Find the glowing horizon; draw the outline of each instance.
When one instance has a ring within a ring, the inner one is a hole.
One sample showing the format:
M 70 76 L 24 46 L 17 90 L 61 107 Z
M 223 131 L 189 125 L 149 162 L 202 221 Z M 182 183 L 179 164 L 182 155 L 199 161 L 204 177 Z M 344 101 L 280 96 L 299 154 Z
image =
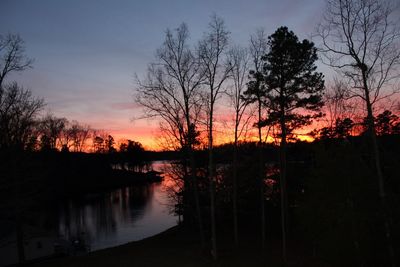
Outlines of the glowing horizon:
M 160 145 L 160 144 L 158 131 L 153 131 L 152 134 L 140 135 L 137 134 L 133 128 L 131 131 L 123 132 L 109 132 L 113 137 L 116 143 L 116 145 L 120 142 L 126 140 L 131 140 L 136 141 L 141 143 L 146 150 L 161 151 L 165 148 Z M 214 142 L 214 146 L 231 143 L 234 141 L 233 135 L 233 129 L 229 129 L 232 130 L 232 134 L 224 134 L 218 133 L 218 129 L 215 133 Z M 307 134 L 313 127 L 308 126 L 298 130 L 295 133 L 296 138 L 301 141 L 311 142 L 315 139 L 308 135 Z M 240 138 L 239 141 L 258 142 L 257 130 L 256 128 L 252 128 L 250 133 L 245 137 Z M 267 143 L 271 143 L 275 142 L 275 138 L 268 134 Z M 264 133 L 263 139 L 265 136 L 265 129 L 263 129 Z M 206 140 L 206 137 L 203 137 L 203 140 Z M 203 144 L 206 145 L 206 143 Z
M 4 0 L 1 5 L 0 18 L 2 29 L 19 34 L 25 42 L 27 56 L 35 59 L 33 69 L 9 76 L 9 81 L 15 80 L 24 87 L 30 89 L 34 96 L 43 98 L 47 104 L 45 113 L 49 112 L 58 117 L 65 117 L 70 121 L 75 120 L 80 123 L 89 125 L 94 129 L 104 130 L 113 136 L 116 142 L 120 139 L 130 139 L 142 143 L 146 149 L 161 149 L 157 141 L 158 125 L 156 120 L 131 120 L 143 116 L 141 107 L 134 102 L 135 76 L 144 77 L 149 63 L 153 61 L 154 54 L 163 42 L 166 28 L 174 29 L 183 22 L 187 23 L 193 46 L 204 34 L 211 14 L 215 13 L 225 20 L 227 28 L 231 33 L 231 43 L 247 47 L 250 34 L 260 27 L 264 28 L 267 35 L 272 34 L 279 26 L 286 25 L 302 39 L 309 37 L 319 19 L 325 0 L 305 0 L 300 3 L 289 0 L 270 1 L 254 0 L 245 4 L 240 0 L 209 2 L 192 2 L 172 1 L 139 2 L 120 0 L 113 2 L 90 0 L 84 1 L 74 0 L 57 3 L 51 0 L 19 1 Z M 221 127 L 217 133 L 216 144 L 233 140 Z M 319 71 L 326 73 L 323 65 Z M 226 106 L 228 103 L 217 103 Z

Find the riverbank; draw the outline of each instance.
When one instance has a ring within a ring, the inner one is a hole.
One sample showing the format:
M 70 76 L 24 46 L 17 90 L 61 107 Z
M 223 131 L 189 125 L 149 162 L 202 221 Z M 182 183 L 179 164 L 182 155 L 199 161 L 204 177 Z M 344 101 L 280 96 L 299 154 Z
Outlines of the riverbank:
M 219 257 L 219 261 L 213 261 L 208 253 L 200 248 L 196 233 L 192 230 L 177 226 L 169 229 L 155 236 L 139 241 L 130 243 L 116 247 L 93 252 L 86 255 L 71 257 L 53 259 L 30 265 L 33 267 L 49 267 L 53 266 L 64 267 L 75 267 L 128 266 L 139 266 L 143 267 L 152 266 L 169 266 L 173 267 L 188 266 L 198 267 L 203 266 L 283 266 L 280 260 L 280 247 L 278 242 L 271 240 L 270 244 L 263 250 L 261 250 L 259 240 L 248 236 L 243 238 L 241 248 L 234 248 L 232 241 L 224 235 L 219 239 L 220 243 Z M 292 258 L 288 266 L 330 266 L 319 261 L 313 260 L 304 252 L 302 247 L 296 247 L 296 250 L 292 250 Z

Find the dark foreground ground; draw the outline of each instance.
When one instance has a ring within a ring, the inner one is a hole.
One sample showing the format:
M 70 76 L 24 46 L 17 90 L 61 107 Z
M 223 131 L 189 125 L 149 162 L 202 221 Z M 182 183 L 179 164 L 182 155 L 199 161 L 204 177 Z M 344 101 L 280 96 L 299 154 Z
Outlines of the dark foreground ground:
M 242 237 L 242 245 L 238 248 L 234 248 L 233 243 L 229 238 L 220 238 L 219 243 L 220 248 L 219 253 L 219 260 L 213 261 L 208 250 L 201 250 L 196 235 L 193 231 L 180 227 L 174 227 L 156 236 L 117 247 L 94 252 L 86 255 L 71 257 L 53 259 L 30 265 L 34 267 L 47 267 L 54 266 L 63 267 L 72 266 L 76 267 L 107 266 L 169 266 L 173 267 L 188 266 L 284 266 L 280 259 L 280 243 L 269 240 L 269 245 L 262 251 L 258 238 Z M 296 250 L 292 249 L 292 253 L 290 261 L 287 266 L 330 266 L 307 255 L 301 246 L 297 246 Z

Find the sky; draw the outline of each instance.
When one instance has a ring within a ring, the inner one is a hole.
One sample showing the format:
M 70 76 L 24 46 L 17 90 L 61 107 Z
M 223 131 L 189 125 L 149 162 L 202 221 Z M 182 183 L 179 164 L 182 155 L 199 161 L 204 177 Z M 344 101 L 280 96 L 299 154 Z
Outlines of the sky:
M 149 63 L 153 61 L 156 49 L 162 45 L 166 28 L 175 29 L 183 22 L 187 23 L 194 44 L 201 38 L 213 13 L 223 18 L 231 35 L 232 43 L 244 46 L 248 45 L 249 35 L 259 28 L 263 28 L 269 36 L 280 26 L 286 26 L 302 39 L 311 37 L 316 25 L 320 21 L 324 7 L 324 0 L 223 0 L 176 1 L 150 0 L 144 1 L 121 0 L 0 0 L 0 34 L 17 33 L 25 40 L 26 54 L 34 60 L 33 68 L 24 72 L 12 75 L 8 80 L 14 80 L 32 91 L 34 95 L 45 99 L 46 104 L 45 112 L 51 112 L 56 116 L 78 121 L 91 127 L 109 132 L 115 139 L 124 138 L 138 141 L 150 149 L 157 145 L 155 138 L 159 123 L 155 120 L 136 119 L 142 115 L 142 108 L 134 101 L 135 83 L 135 75 L 143 77 Z

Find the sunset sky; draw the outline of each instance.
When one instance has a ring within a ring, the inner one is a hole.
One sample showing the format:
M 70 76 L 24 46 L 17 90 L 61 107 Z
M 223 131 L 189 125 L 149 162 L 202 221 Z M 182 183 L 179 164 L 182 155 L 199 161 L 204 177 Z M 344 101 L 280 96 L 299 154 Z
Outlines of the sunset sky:
M 258 28 L 264 28 L 268 35 L 273 33 L 279 26 L 286 25 L 301 38 L 309 38 L 320 18 L 324 7 L 324 0 L 305 0 L 241 1 L 237 0 L 215 1 L 175 1 L 151 0 L 145 1 L 123 0 L 109 1 L 103 0 L 0 0 L 0 34 L 17 33 L 26 41 L 26 54 L 35 59 L 33 69 L 11 76 L 8 80 L 15 80 L 32 91 L 35 96 L 43 97 L 47 103 L 45 112 L 51 112 L 55 115 L 88 124 L 97 129 L 102 129 L 110 133 L 117 139 L 124 137 L 141 142 L 148 148 L 155 147 L 154 135 L 157 131 L 157 121 L 132 120 L 142 115 L 141 109 L 133 100 L 135 85 L 134 75 L 141 77 L 145 74 L 147 64 L 153 60 L 156 49 L 161 45 L 167 28 L 175 28 L 182 22 L 187 22 L 191 35 L 191 39 L 195 44 L 206 30 L 210 16 L 214 13 L 223 18 L 231 34 L 232 41 L 237 44 L 247 46 L 250 34 Z M 324 72 L 324 67 L 319 70 Z

